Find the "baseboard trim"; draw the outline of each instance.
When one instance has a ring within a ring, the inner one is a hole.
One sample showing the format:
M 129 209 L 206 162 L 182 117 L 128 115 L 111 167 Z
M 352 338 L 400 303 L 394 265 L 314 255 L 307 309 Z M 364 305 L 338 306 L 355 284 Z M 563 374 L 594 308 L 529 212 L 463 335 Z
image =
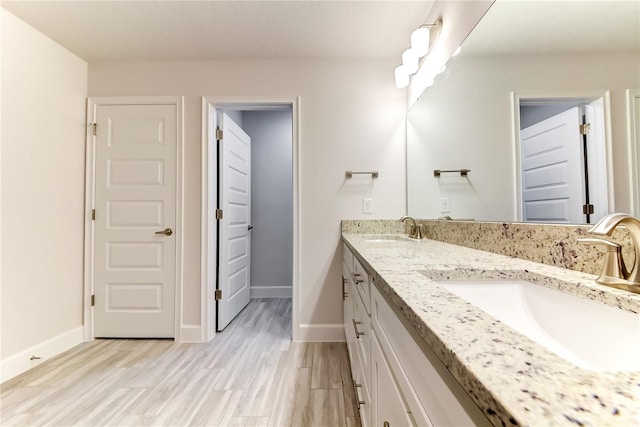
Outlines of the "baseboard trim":
M 300 324 L 299 327 L 296 341 L 311 342 L 344 342 L 346 341 L 345 337 L 344 326 L 343 324 Z
M 181 325 L 180 336 L 179 342 L 186 343 L 190 343 L 203 342 L 202 329 L 200 325 Z
M 51 338 L 41 343 L 35 345 L 11 356 L 7 357 L 0 362 L 0 383 L 7 381 L 51 358 L 56 356 L 83 342 L 84 334 L 84 326 L 79 326 L 75 328 Z M 29 360 L 33 356 L 37 356 L 41 358 L 37 360 Z
M 250 298 L 292 298 L 292 286 L 254 286 L 250 288 Z

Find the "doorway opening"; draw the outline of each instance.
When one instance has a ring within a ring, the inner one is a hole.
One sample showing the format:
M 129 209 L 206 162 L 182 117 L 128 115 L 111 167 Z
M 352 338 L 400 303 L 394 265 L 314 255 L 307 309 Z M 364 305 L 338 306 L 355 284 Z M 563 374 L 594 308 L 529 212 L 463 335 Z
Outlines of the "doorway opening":
M 523 222 L 593 224 L 609 213 L 609 207 L 613 205 L 612 199 L 611 152 L 609 118 L 609 92 L 579 96 L 527 96 L 514 94 L 514 130 L 517 218 Z
M 202 196 L 202 309 L 203 340 L 208 341 L 227 326 L 246 305 L 250 311 L 255 305 L 248 302 L 260 298 L 291 299 L 291 324 L 296 325 L 296 287 L 298 275 L 298 161 L 298 98 L 258 99 L 203 97 Z M 294 325 L 290 336 L 295 339 L 296 332 Z

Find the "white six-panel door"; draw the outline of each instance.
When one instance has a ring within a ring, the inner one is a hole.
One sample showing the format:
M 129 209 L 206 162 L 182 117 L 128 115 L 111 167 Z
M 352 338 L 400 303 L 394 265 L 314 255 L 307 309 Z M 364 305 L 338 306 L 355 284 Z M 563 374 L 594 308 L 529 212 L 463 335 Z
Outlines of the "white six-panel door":
M 523 219 L 528 222 L 583 223 L 584 219 L 582 208 L 584 201 L 584 181 L 582 147 L 582 137 L 579 131 L 581 120 L 579 108 L 575 107 L 529 127 L 521 130 L 521 152 Z
M 171 338 L 175 336 L 176 218 L 176 170 L 177 124 L 176 105 L 97 105 L 95 118 L 97 125 L 95 155 L 94 285 L 95 298 L 94 317 L 94 336 L 99 337 Z
M 223 132 L 223 138 L 220 142 L 219 157 L 219 205 L 223 212 L 223 217 L 220 222 L 218 263 L 219 267 L 218 286 L 222 293 L 222 299 L 218 301 L 217 320 L 217 330 L 223 330 L 250 301 L 250 234 L 249 229 L 251 214 L 251 179 L 250 175 L 251 165 L 251 139 L 230 117 L 223 113 L 219 125 Z

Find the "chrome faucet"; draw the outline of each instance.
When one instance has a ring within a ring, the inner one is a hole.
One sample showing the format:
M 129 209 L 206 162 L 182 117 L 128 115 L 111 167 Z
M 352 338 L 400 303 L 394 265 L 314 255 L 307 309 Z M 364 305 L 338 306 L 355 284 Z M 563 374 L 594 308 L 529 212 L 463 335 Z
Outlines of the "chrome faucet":
M 597 283 L 621 289 L 640 294 L 640 220 L 624 213 L 616 213 L 605 216 L 588 231 L 594 235 L 611 236 L 617 226 L 622 225 L 626 227 L 631 238 L 635 253 L 635 261 L 632 269 L 628 272 L 621 254 L 621 247 L 618 243 L 603 239 L 594 238 L 578 239 L 581 243 L 602 244 L 607 245 L 607 253 L 601 275 L 596 280 Z
M 424 237 L 423 234 L 423 228 L 422 224 L 418 225 L 416 224 L 415 219 L 410 216 L 405 215 L 401 218 L 400 219 L 401 222 L 405 222 L 408 218 L 411 222 L 410 227 L 409 238 L 421 239 Z

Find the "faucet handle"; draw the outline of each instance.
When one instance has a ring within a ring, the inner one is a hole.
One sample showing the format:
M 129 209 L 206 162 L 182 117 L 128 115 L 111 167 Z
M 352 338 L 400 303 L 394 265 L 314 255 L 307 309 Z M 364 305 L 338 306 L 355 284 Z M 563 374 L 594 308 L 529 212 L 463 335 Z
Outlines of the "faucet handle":
M 578 243 L 600 245 L 604 245 L 607 247 L 607 251 L 604 262 L 603 268 L 599 278 L 595 281 L 599 283 L 603 283 L 607 281 L 606 278 L 614 278 L 625 279 L 627 275 L 627 271 L 623 262 L 621 254 L 622 248 L 620 244 L 605 239 L 593 238 L 584 238 L 578 239 Z

